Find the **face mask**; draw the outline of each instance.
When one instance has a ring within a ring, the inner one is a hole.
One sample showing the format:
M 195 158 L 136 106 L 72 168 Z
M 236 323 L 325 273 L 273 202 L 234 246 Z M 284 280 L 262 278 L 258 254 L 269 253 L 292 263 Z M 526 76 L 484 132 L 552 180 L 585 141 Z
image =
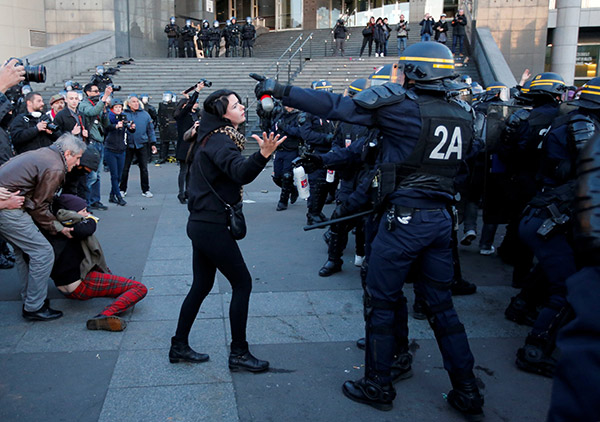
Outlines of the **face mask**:
M 30 113 L 31 116 L 35 118 L 36 118 L 36 119 L 41 117 L 42 113 L 38 111 L 34 111 Z

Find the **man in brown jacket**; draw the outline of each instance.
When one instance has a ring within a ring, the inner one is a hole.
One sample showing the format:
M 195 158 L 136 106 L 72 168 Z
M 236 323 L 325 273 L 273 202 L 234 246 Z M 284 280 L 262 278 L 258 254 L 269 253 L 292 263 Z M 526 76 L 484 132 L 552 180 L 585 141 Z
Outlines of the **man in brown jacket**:
M 0 167 L 0 185 L 12 192 L 17 192 L 26 199 L 20 209 L 0 209 L 0 236 L 4 237 L 15 248 L 16 262 L 22 285 L 23 317 L 30 320 L 42 321 L 60 318 L 63 313 L 50 308 L 47 299 L 47 283 L 54 261 L 53 248 L 39 231 L 38 226 L 54 234 L 60 233 L 69 238 L 71 229 L 59 223 L 51 211 L 50 206 L 55 194 L 64 181 L 66 173 L 79 163 L 79 159 L 86 147 L 84 143 L 71 134 L 64 134 L 50 146 L 27 152 L 14 157 Z M 24 258 L 24 253 L 28 256 L 28 263 Z

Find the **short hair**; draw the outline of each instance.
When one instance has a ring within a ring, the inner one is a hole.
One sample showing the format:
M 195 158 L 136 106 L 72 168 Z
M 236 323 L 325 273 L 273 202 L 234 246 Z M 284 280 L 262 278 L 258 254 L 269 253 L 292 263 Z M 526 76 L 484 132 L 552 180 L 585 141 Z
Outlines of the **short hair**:
M 26 103 L 32 100 L 34 96 L 40 96 L 41 98 L 41 94 L 39 92 L 35 92 L 34 91 L 27 93 L 24 98 L 25 102 Z
M 58 147 L 63 153 L 68 150 L 75 154 L 83 153 L 86 148 L 86 144 L 81 140 L 72 134 L 70 133 L 64 133 L 52 144 Z
M 93 83 L 89 83 L 84 86 L 84 91 L 87 95 L 87 92 L 91 91 L 92 87 L 96 86 L 97 88 L 97 85 Z
M 235 92 L 231 90 L 224 89 L 220 89 L 210 94 L 205 100 L 203 104 L 204 110 L 209 113 L 217 116 L 222 119 L 225 113 L 226 114 L 229 103 L 228 98 L 232 94 L 236 96 L 239 102 L 242 101 L 240 96 Z

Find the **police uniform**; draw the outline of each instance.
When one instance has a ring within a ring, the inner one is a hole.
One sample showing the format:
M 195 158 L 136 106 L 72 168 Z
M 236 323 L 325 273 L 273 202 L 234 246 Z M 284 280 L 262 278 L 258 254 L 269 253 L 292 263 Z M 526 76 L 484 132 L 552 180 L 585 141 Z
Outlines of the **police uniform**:
M 463 159 L 469 151 L 473 138 L 473 115 L 469 105 L 447 98 L 446 92 L 451 89 L 445 80 L 454 76 L 454 62 L 450 51 L 440 43 L 417 43 L 407 48 L 400 62 L 408 79 L 416 80 L 415 89 L 406 90 L 402 86 L 390 83 L 364 91 L 352 99 L 329 93 L 278 85 L 274 81 L 260 82 L 257 87 L 257 96 L 268 92 L 283 98 L 284 105 L 307 110 L 323 118 L 349 122 L 380 129 L 377 184 L 384 201 L 382 205 L 385 209 L 373 240 L 365 291 L 366 339 L 366 360 L 365 377 L 357 381 L 347 381 L 343 387 L 344 394 L 352 400 L 370 405 L 381 410 L 391 410 L 395 396 L 391 373 L 395 354 L 408 346 L 408 334 L 406 300 L 402 292 L 403 283 L 411 265 L 417 258 L 421 259 L 421 277 L 424 297 L 428 305 L 428 317 L 441 351 L 445 368 L 449 373 L 453 388 L 448 395 L 448 403 L 473 419 L 483 419 L 483 398 L 479 392 L 473 370 L 474 361 L 464 329 L 453 306 L 450 288 L 453 271 L 451 240 L 452 220 L 447 208 L 454 195 L 454 178 Z
M 218 21 L 215 21 L 217 27 L 210 28 L 209 39 L 210 41 L 209 48 L 210 52 L 209 55 L 211 58 L 214 50 L 214 57 L 219 57 L 220 44 L 221 36 L 222 36 L 221 31 L 218 26 Z
M 301 127 L 304 123 L 306 119 L 306 113 L 295 110 L 290 112 L 284 111 L 276 120 L 273 130 L 277 133 L 287 137 L 286 141 L 279 146 L 276 153 L 273 164 L 273 178 L 275 183 L 281 187 L 281 194 L 276 210 L 281 211 L 287 209 L 289 199 L 293 205 L 299 195 L 293 184 L 292 161 L 299 156 L 299 149 L 304 143 L 301 134 Z
M 231 25 L 226 27 L 226 56 L 236 57 L 238 56 L 238 49 L 240 41 L 240 26 L 237 22 L 236 18 L 232 16 L 231 21 Z
M 196 34 L 196 29 L 187 23 L 181 30 L 181 37 L 183 41 L 183 46 L 186 57 L 196 57 L 194 45 L 194 37 Z
M 171 141 L 177 139 L 177 129 L 174 114 L 177 104 L 171 101 L 166 102 L 164 101 L 159 104 L 158 111 L 158 125 L 161 143 L 160 153 L 159 157 L 161 162 L 165 162 L 168 156 Z
M 201 29 L 198 36 L 198 47 L 204 51 L 204 57 L 211 57 L 210 52 L 209 43 L 210 45 L 210 39 L 211 29 L 208 22 L 204 21 Z
M 178 40 L 180 33 L 180 29 L 178 25 L 174 23 L 174 18 L 172 18 L 171 21 L 172 22 L 165 26 L 164 32 L 167 34 L 168 40 L 168 53 L 167 57 L 179 57 L 179 52 Z
M 256 36 L 256 30 L 254 26 L 251 22 L 251 18 L 247 18 L 246 23 L 242 26 L 241 31 L 242 53 L 242 57 L 246 57 L 246 49 L 248 49 L 248 56 L 252 57 L 254 41 Z

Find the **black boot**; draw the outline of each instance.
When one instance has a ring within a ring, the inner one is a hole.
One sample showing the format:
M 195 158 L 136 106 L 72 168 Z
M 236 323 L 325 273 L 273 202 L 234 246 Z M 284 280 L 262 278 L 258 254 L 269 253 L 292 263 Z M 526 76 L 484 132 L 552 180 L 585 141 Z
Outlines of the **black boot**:
M 358 349 L 365 350 L 366 348 L 366 339 L 364 336 L 356 341 L 356 345 Z
M 412 362 L 413 358 L 411 354 L 407 352 L 403 352 L 396 356 L 391 368 L 392 383 L 394 384 L 401 380 L 407 379 L 413 376 L 412 367 Z
M 370 379 L 365 377 L 355 381 L 347 381 L 343 384 L 342 388 L 344 395 L 353 401 L 369 405 L 379 410 L 386 411 L 392 410 L 393 406 L 393 401 L 396 396 L 395 390 L 391 382 L 383 385 L 380 384 L 377 379 Z
M 528 326 L 533 327 L 534 323 L 537 318 L 537 312 L 534 308 L 530 307 L 526 300 L 519 294 L 519 295 L 512 297 L 510 303 L 504 312 L 506 319 L 515 322 L 520 325 L 524 325 Z
M 293 179 L 293 175 L 290 173 L 284 173 L 281 179 L 281 191 L 280 198 L 276 210 L 279 211 L 286 210 L 288 206 L 288 200 L 292 195 L 294 190 Z
M 339 272 L 342 270 L 342 266 L 343 262 L 340 258 L 340 260 L 333 260 L 329 259 L 318 272 L 319 276 L 324 277 L 328 277 L 335 273 Z
M 311 225 L 328 221 L 328 219 L 323 213 L 317 214 L 313 214 L 309 212 L 307 214 L 307 225 Z
M 455 278 L 451 283 L 451 291 L 454 296 L 463 295 L 470 295 L 476 293 L 477 287 L 476 285 L 465 280 L 461 278 Z
M 519 369 L 551 378 L 555 372 L 557 360 L 551 355 L 555 347 L 545 335 L 534 335 L 530 334 L 527 338 L 524 346 L 517 351 L 516 365 Z
M 199 363 L 204 362 L 209 360 L 209 355 L 195 352 L 187 343 L 183 343 L 176 340 L 172 337 L 171 343 L 171 347 L 169 353 L 169 362 L 174 363 L 182 362 Z
M 252 355 L 247 347 L 236 347 L 232 346 L 228 364 L 230 370 L 235 372 L 238 371 L 243 370 L 256 373 L 259 372 L 263 372 L 269 369 L 269 363 L 270 362 L 258 359 Z
M 419 320 L 425 320 L 427 317 L 427 305 L 424 301 L 416 299 L 413 305 L 413 318 Z
M 480 394 L 475 377 L 461 378 L 450 376 L 453 388 L 447 395 L 447 401 L 452 407 L 462 413 L 468 421 L 480 421 L 484 419 L 484 414 L 482 409 L 484 402 L 484 397 Z

